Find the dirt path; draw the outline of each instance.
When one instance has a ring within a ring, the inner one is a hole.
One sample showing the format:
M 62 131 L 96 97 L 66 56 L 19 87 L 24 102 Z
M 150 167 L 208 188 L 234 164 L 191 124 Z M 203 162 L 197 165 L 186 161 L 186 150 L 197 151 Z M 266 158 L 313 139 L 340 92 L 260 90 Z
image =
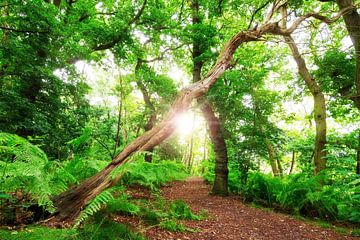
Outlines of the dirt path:
M 310 225 L 301 221 L 294 219 L 287 215 L 265 211 L 260 209 L 251 208 L 243 204 L 235 197 L 221 197 L 209 195 L 209 186 L 205 184 L 201 178 L 192 177 L 183 182 L 175 182 L 170 186 L 163 188 L 163 195 L 167 200 L 184 199 L 196 213 L 203 209 L 207 210 L 209 216 L 207 220 L 199 221 L 188 221 L 184 222 L 186 226 L 200 230 L 194 233 L 190 232 L 182 233 L 165 231 L 159 228 L 153 228 L 148 230 L 146 234 L 149 239 L 168 240 L 224 240 L 231 239 L 233 240 L 244 239 L 248 240 L 253 239 L 275 240 L 310 239 L 360 239 L 355 237 L 343 236 L 330 230 Z

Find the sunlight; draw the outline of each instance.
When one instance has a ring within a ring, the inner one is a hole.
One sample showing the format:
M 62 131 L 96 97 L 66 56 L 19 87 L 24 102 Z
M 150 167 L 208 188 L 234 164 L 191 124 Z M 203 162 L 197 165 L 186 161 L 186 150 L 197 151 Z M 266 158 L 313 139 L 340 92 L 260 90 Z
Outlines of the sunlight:
M 194 130 L 196 123 L 195 125 L 196 119 L 194 113 L 188 112 L 186 112 L 178 115 L 175 120 L 176 127 L 176 131 L 179 135 L 181 138 L 185 138 L 191 134 Z

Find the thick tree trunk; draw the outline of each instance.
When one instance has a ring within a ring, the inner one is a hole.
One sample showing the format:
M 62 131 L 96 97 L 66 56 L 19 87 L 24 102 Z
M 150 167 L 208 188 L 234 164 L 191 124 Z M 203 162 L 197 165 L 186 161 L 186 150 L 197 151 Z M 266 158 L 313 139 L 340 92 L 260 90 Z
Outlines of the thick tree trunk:
M 225 140 L 221 129 L 221 125 L 220 121 L 216 116 L 213 110 L 211 105 L 205 99 L 200 100 L 202 113 L 207 123 L 209 130 L 210 137 L 214 148 L 215 156 L 215 178 L 212 190 L 212 194 L 223 195 L 228 195 L 227 183 L 228 177 L 228 163 L 227 150 Z M 193 61 L 193 82 L 199 82 L 201 79 L 201 74 L 203 63 L 199 58 L 203 53 L 201 42 L 194 40 L 193 43 L 192 59 Z M 196 0 L 194 0 L 191 5 L 192 11 L 192 24 L 202 24 L 199 16 L 199 2 Z
M 355 75 L 355 79 L 356 95 L 351 97 L 351 98 L 354 102 L 357 108 L 360 110 L 360 16 L 355 7 L 354 9 L 349 12 L 348 13 L 343 15 L 343 18 L 350 37 L 352 41 L 355 51 L 356 71 Z M 340 11 L 348 8 L 354 6 L 353 0 L 336 0 L 337 3 L 340 9 Z
M 345 15 L 343 17 L 345 23 L 354 47 L 355 51 L 356 70 L 355 75 L 355 79 L 356 95 L 351 98 L 356 106 L 360 111 L 360 16 L 356 9 L 353 9 L 352 11 Z M 336 0 L 340 10 L 350 7 L 354 5 L 353 0 Z M 359 148 L 357 151 L 357 162 L 356 173 L 360 175 L 360 132 L 359 135 Z
M 223 133 L 221 129 L 221 124 L 219 120 L 215 115 L 210 104 L 206 103 L 201 106 L 202 113 L 205 118 L 209 128 L 209 133 L 213 144 L 215 155 L 215 178 L 212 190 L 212 194 L 223 195 L 228 195 L 227 181 L 228 179 L 228 160 L 226 144 L 224 138 Z

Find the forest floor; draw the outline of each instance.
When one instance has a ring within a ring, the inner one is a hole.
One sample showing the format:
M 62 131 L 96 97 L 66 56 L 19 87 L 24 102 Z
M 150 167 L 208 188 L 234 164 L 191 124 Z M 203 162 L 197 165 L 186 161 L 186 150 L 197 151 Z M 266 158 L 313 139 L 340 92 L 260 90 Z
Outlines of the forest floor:
M 161 240 L 165 239 L 170 240 L 225 240 L 230 239 L 234 240 L 241 239 L 268 239 L 266 240 L 274 239 L 278 240 L 283 239 L 289 240 L 294 239 L 360 239 L 360 238 L 342 235 L 331 229 L 322 228 L 287 215 L 253 207 L 243 204 L 237 196 L 222 197 L 209 195 L 210 190 L 210 186 L 205 183 L 201 177 L 190 177 L 186 181 L 180 182 L 174 182 L 168 186 L 162 189 L 162 196 L 169 201 L 180 199 L 184 200 L 196 214 L 205 209 L 208 215 L 206 219 L 199 221 L 182 221 L 185 226 L 192 229 L 196 229 L 196 231 L 186 232 L 173 232 L 162 229 L 158 227 L 143 228 L 142 231 L 148 239 Z M 133 218 L 133 226 L 139 226 L 137 221 Z M 128 223 L 130 219 L 125 219 Z

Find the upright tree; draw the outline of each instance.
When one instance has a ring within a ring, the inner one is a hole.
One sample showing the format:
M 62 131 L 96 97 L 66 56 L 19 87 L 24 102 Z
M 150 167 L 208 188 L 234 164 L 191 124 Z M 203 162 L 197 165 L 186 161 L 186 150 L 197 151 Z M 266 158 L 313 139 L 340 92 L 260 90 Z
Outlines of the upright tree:
M 209 129 L 209 134 L 214 148 L 215 156 L 215 177 L 212 190 L 213 194 L 228 195 L 227 183 L 228 175 L 228 160 L 226 143 L 225 141 L 223 132 L 221 128 L 221 123 L 219 119 L 215 114 L 210 102 L 205 98 L 200 98 L 198 102 Z M 210 46 L 207 43 L 211 37 L 202 32 L 202 28 L 204 28 L 202 21 L 203 16 L 201 16 L 200 10 L 200 5 L 198 0 L 192 0 L 191 4 L 192 26 L 193 30 L 192 45 L 192 57 L 193 67 L 192 71 L 193 83 L 201 81 L 201 75 L 202 69 L 205 59 L 204 55 L 205 51 L 209 51 Z

